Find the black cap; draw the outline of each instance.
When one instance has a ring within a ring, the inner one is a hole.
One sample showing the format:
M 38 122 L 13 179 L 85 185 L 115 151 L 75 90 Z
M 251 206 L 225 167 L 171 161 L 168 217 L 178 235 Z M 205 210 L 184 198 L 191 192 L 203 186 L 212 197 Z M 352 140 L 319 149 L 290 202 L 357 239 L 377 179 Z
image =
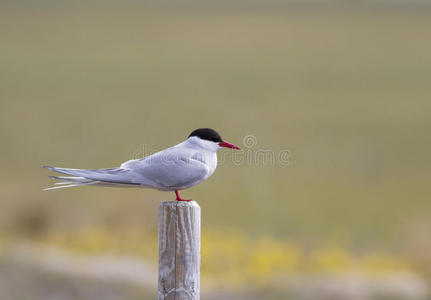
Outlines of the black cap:
M 218 143 L 224 142 L 223 141 L 220 135 L 214 130 L 210 128 L 200 128 L 195 130 L 189 135 L 189 137 L 196 136 L 200 138 L 201 139 L 210 141 Z

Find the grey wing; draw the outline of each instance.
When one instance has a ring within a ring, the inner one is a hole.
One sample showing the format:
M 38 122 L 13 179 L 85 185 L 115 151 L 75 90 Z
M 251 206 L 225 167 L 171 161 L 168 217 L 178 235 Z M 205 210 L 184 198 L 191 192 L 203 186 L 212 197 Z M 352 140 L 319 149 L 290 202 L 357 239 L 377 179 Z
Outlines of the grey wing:
M 123 165 L 138 175 L 145 181 L 149 181 L 153 182 L 155 187 L 161 190 L 167 190 L 182 189 L 190 187 L 200 182 L 205 178 L 209 171 L 208 166 L 202 162 L 193 158 L 194 151 L 181 150 L 177 148 L 171 148 L 140 160 L 130 161 Z

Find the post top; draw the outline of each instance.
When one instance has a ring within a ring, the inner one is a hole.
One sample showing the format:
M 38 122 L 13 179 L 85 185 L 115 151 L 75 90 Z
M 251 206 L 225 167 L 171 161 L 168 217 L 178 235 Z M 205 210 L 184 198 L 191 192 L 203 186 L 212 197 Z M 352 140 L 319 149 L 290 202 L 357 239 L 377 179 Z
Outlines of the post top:
M 196 201 L 164 201 L 159 204 L 159 207 L 195 207 L 200 208 L 200 207 Z

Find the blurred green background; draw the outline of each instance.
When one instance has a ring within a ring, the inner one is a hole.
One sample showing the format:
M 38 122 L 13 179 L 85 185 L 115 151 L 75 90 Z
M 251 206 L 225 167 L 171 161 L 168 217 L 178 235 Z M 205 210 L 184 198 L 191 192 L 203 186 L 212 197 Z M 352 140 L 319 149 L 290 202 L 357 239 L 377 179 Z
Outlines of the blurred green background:
M 54 270 L 41 262 L 40 256 L 50 249 L 94 260 L 108 254 L 121 266 L 122 257 L 132 257 L 156 267 L 157 260 L 157 205 L 162 201 L 173 200 L 175 195 L 151 190 L 86 187 L 43 192 L 51 183 L 41 165 L 80 168 L 107 168 L 181 142 L 194 128 L 213 127 L 227 140 L 242 147 L 244 138 L 252 134 L 257 144 L 244 149 L 258 162 L 235 161 L 230 150 L 211 179 L 181 194 L 198 201 L 202 209 L 202 292 L 206 299 L 317 299 L 396 299 L 426 299 L 431 276 L 431 137 L 431 7 L 428 2 L 356 1 L 335 2 L 229 1 L 146 2 L 128 1 L 37 1 L 1 1 L 0 12 L 0 185 L 1 194 L 0 229 L 0 299 L 46 299 L 54 293 L 60 299 L 154 299 L 157 287 L 119 281 L 109 285 L 99 276 L 65 271 Z M 275 155 L 275 163 L 266 162 L 258 153 L 264 150 Z M 279 163 L 278 154 L 288 150 L 288 163 Z M 148 272 L 156 285 L 157 273 Z M 346 277 L 356 284 L 344 285 Z M 28 295 L 21 287 L 27 285 Z

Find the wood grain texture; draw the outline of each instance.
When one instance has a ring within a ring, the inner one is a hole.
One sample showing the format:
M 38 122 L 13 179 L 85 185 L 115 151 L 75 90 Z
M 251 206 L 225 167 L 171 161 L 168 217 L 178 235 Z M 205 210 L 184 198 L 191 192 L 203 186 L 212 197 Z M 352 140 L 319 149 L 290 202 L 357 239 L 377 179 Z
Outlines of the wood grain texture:
M 159 254 L 158 300 L 198 300 L 200 297 L 200 228 L 201 224 L 200 207 L 195 201 L 187 202 L 171 201 L 173 202 L 162 202 L 159 206 L 158 212 Z

